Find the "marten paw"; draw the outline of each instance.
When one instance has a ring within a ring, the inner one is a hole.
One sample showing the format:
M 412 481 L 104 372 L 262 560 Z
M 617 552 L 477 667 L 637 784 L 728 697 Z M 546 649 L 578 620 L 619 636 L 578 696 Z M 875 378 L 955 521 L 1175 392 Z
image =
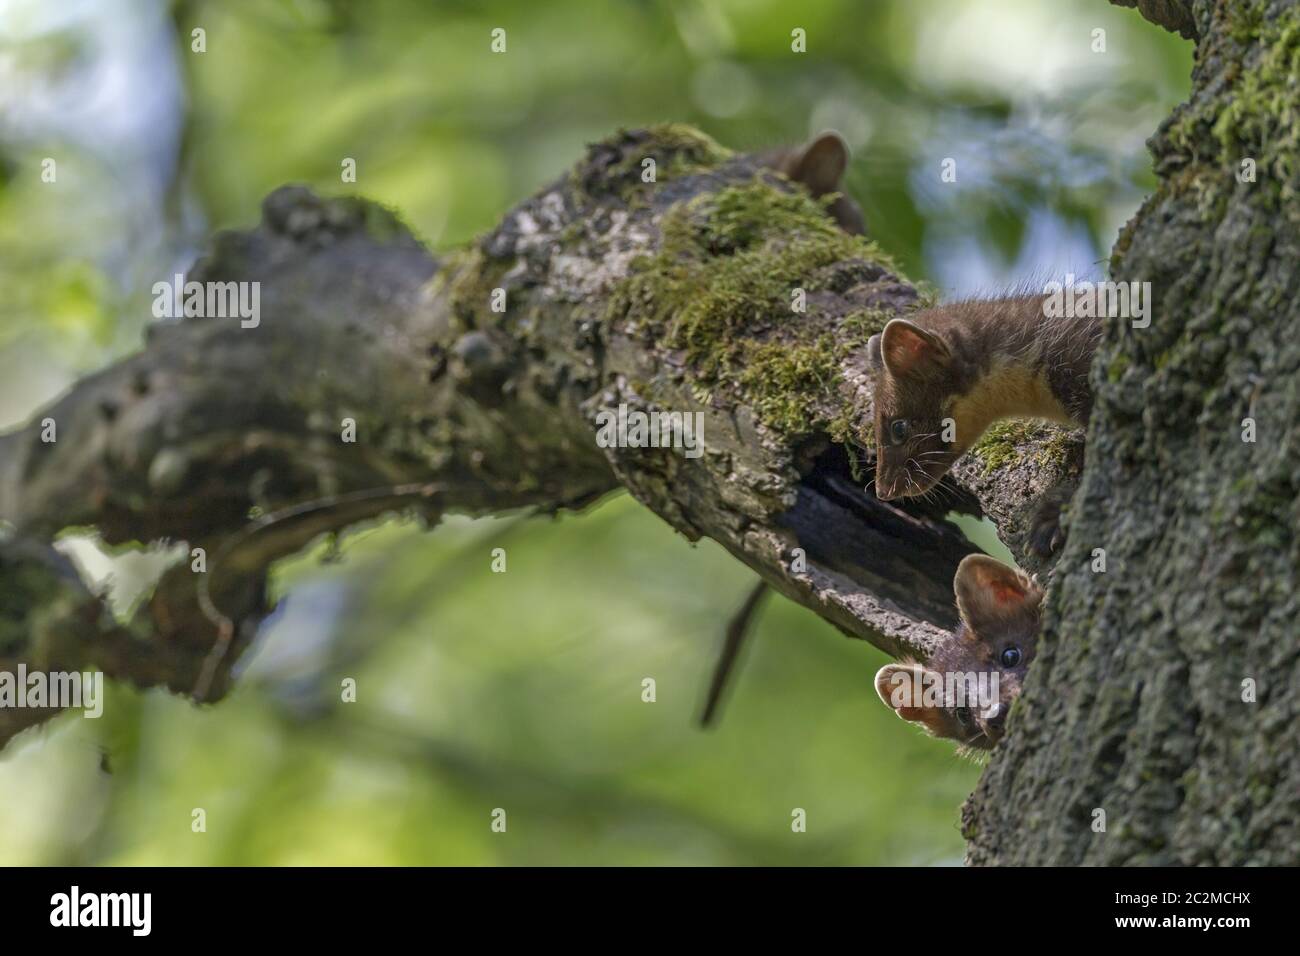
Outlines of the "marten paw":
M 1060 510 L 1058 505 L 1051 516 L 1044 515 L 1043 510 L 1036 514 L 1028 531 L 1027 548 L 1038 558 L 1045 561 L 1062 549 L 1066 539 L 1066 533 L 1060 522 Z
M 1042 498 L 1031 520 L 1027 535 L 1026 547 L 1038 560 L 1045 561 L 1063 549 L 1067 536 L 1067 531 L 1063 523 L 1063 513 L 1077 486 L 1072 480 L 1054 488 Z

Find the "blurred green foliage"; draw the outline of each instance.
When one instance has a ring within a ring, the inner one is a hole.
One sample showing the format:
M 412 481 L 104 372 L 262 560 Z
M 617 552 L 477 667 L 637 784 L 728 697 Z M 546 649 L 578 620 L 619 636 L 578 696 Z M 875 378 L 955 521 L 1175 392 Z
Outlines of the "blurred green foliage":
M 856 150 L 846 185 L 864 208 L 870 232 L 909 272 L 952 295 L 1055 269 L 1094 270 L 1152 182 L 1143 140 L 1186 91 L 1190 47 L 1105 0 L 815 0 L 416 2 L 412 0 L 107 0 L 97 3 L 0 0 L 0 320 L 0 425 L 21 421 L 76 377 L 140 345 L 153 283 L 185 268 L 209 231 L 255 222 L 261 196 L 287 180 L 376 198 L 396 208 L 433 248 L 465 243 L 615 128 L 668 120 L 694 123 L 731 148 L 764 148 L 834 126 Z M 692 724 L 727 617 L 751 586 L 751 574 L 709 542 L 693 548 L 627 497 L 614 497 L 581 516 L 451 521 L 430 533 L 396 522 L 350 536 L 337 563 L 317 552 L 285 565 L 278 584 L 288 597 L 228 701 L 200 710 L 167 695 L 114 687 L 101 721 L 67 715 L 0 754 L 0 863 L 919 863 L 959 862 L 958 808 L 979 770 L 901 723 L 876 701 L 870 679 L 885 657 L 779 598 L 766 605 L 719 729 L 702 733 Z M 490 572 L 490 550 L 507 548 L 508 573 Z M 343 678 L 356 678 L 357 703 L 338 702 Z M 807 810 L 808 833 L 791 833 L 793 808 Z M 958 183 L 940 183 L 940 163 L 956 160 Z M 507 53 L 490 52 L 490 31 L 506 30 Z M 44 158 L 57 159 L 58 183 L 41 182 Z M 493 808 L 507 811 L 507 834 L 490 831 Z M 357 160 L 357 183 L 340 182 L 343 159 Z M 807 54 L 791 52 L 792 29 L 806 30 Z M 206 809 L 207 833 L 191 832 L 192 809 Z M 641 701 L 644 678 L 656 680 L 657 702 Z M 129 590 L 134 570 L 120 563 L 113 574 Z M 194 29 L 205 30 L 206 52 L 192 52 Z

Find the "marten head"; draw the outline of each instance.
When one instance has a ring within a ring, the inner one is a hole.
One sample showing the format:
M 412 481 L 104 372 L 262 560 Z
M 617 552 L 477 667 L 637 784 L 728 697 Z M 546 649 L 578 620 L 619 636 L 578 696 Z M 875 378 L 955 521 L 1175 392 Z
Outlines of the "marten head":
M 849 149 L 843 138 L 836 132 L 826 131 L 802 146 L 776 150 L 763 156 L 765 164 L 806 187 L 813 197 L 819 199 L 830 194 L 839 193 L 827 206 L 827 212 L 845 232 L 859 236 L 865 232 L 864 218 L 859 207 L 842 192 L 842 178 L 849 163 Z
M 908 661 L 886 665 L 875 676 L 875 685 L 880 698 L 902 718 L 918 724 L 933 736 L 954 740 L 973 751 L 989 750 L 1003 737 L 1007 712 L 1020 691 L 1027 668 L 1035 656 L 1043 592 L 1032 578 L 986 555 L 968 555 L 960 564 L 953 583 L 961 624 L 924 665 Z
M 894 319 L 868 342 L 868 358 L 876 374 L 873 399 L 875 415 L 875 494 L 882 500 L 923 494 L 938 482 L 976 436 L 970 428 L 958 429 L 953 421 L 945 422 L 946 410 L 957 391 L 956 363 L 947 343 L 938 334 L 905 319 Z

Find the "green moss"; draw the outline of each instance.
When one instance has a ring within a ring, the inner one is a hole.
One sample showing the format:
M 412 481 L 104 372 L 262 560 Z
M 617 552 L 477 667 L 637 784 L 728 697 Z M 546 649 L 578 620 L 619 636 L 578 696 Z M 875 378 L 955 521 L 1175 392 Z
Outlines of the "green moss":
M 1263 22 L 1262 9 L 1243 2 L 1225 8 L 1224 12 L 1229 16 L 1228 32 L 1235 42 L 1244 45 L 1248 44 L 1259 37 Z
M 512 262 L 508 260 L 492 260 L 475 245 L 447 254 L 433 280 L 432 294 L 436 296 L 447 295 L 449 312 L 455 324 L 462 329 L 483 328 L 497 324 L 503 317 L 503 313 L 494 313 L 490 307 L 490 299 L 493 289 L 501 287 L 504 276 Z
M 1018 458 L 1018 444 L 1030 437 L 1029 429 L 1039 427 L 1032 423 L 1016 420 L 996 423 L 990 427 L 971 450 L 985 463 L 985 473 L 993 471 Z
M 842 319 L 839 326 L 845 348 L 854 348 L 865 346 L 872 336 L 883 331 L 884 326 L 895 316 L 887 311 L 879 309 L 864 309 L 853 313 Z
M 752 179 L 679 202 L 658 218 L 661 235 L 658 251 L 633 263 L 628 276 L 610 291 L 604 316 L 685 354 L 701 399 L 717 394 L 752 405 L 765 425 L 784 432 L 828 431 L 843 442 L 853 438 L 854 414 L 838 394 L 841 365 L 851 350 L 861 347 L 893 317 L 883 310 L 862 310 L 846 316 L 819 314 L 813 305 L 801 310 L 795 301 L 824 290 L 838 290 L 845 273 L 828 267 L 866 262 L 898 271 L 871 241 L 841 232 L 821 202 L 763 170 Z M 672 125 L 621 133 L 594 146 L 572 175 L 579 199 L 615 195 L 633 207 L 647 202 L 652 193 L 640 179 L 643 158 L 656 158 L 658 185 L 675 176 L 708 170 L 729 159 L 732 154 L 688 126 Z M 453 321 L 463 328 L 492 326 L 502 319 L 489 309 L 492 290 L 502 284 L 511 261 L 496 261 L 478 246 L 448 255 L 434 280 L 433 294 L 446 298 Z
M 669 123 L 651 127 L 649 131 L 659 148 L 658 152 L 665 157 L 665 161 L 657 160 L 657 178 L 661 181 L 703 171 L 716 166 L 732 158 L 732 152 L 690 125 Z M 638 183 L 640 180 L 640 163 L 635 166 Z
M 1236 177 L 1244 159 L 1255 160 L 1256 181 L 1249 187 L 1272 207 L 1294 216 L 1296 207 L 1297 155 L 1300 151 L 1300 97 L 1297 93 L 1297 77 L 1300 73 L 1300 7 L 1284 5 L 1270 20 L 1267 0 L 1236 0 L 1224 6 L 1223 14 L 1228 23 L 1224 43 L 1237 49 L 1213 50 L 1210 55 L 1227 57 L 1230 61 L 1224 69 L 1224 80 L 1211 95 L 1203 95 L 1180 107 L 1162 137 L 1167 146 L 1186 157 L 1186 165 L 1166 183 L 1175 195 L 1190 192 L 1197 196 L 1208 220 L 1221 216 L 1226 197 L 1220 188 L 1225 172 Z M 1235 62 L 1247 51 L 1260 50 L 1256 59 Z M 1121 242 L 1126 246 L 1128 237 L 1121 233 Z
M 816 290 L 805 284 L 812 271 L 853 254 L 846 245 L 838 241 L 807 241 L 804 237 L 756 249 L 747 250 L 725 260 L 714 260 L 710 281 L 691 290 L 690 299 L 673 315 L 668 334 L 669 344 L 685 349 L 690 360 L 709 372 L 728 364 L 739 335 L 757 325 L 799 321 L 799 314 L 793 310 L 796 289 L 802 288 L 805 293 Z
M 760 418 L 771 427 L 786 433 L 798 432 L 806 428 L 815 411 L 812 405 L 812 396 L 824 393 L 838 383 L 839 371 L 838 351 L 832 336 L 823 336 L 813 344 L 790 347 L 782 343 L 750 344 L 745 350 L 745 359 L 739 380 Z
M 793 308 L 797 290 L 817 292 L 817 270 L 850 259 L 862 259 L 897 269 L 870 241 L 843 233 L 827 215 L 822 204 L 800 191 L 786 191 L 761 175 L 750 182 L 697 197 L 668 211 L 663 218 L 660 251 L 635 263 L 632 274 L 610 295 L 609 318 L 633 323 L 671 347 L 683 350 L 700 381 L 710 391 L 736 388 L 753 403 L 765 424 L 783 431 L 805 431 L 834 425 L 841 434 L 847 432 L 847 419 L 831 422 L 815 415 L 815 409 L 841 406 L 835 393 L 839 364 L 847 349 L 860 346 L 890 318 L 886 313 L 864 311 L 844 319 L 838 336 L 826 335 L 826 322 L 815 323 Z
M 571 174 L 572 184 L 577 192 L 594 197 L 612 195 L 628 202 L 659 184 L 694 173 L 704 172 L 730 159 L 733 154 L 705 134 L 686 124 L 669 123 L 657 125 L 641 130 L 622 130 L 592 146 L 587 161 L 578 165 Z M 644 161 L 649 158 L 655 161 L 655 182 L 643 182 Z M 611 151 L 619 155 L 616 160 L 607 163 Z
M 849 239 L 826 213 L 826 203 L 815 200 L 802 190 L 784 190 L 763 178 L 757 178 L 748 184 L 726 188 L 716 193 L 699 196 L 690 204 L 699 215 L 686 218 L 686 233 L 679 233 L 676 238 L 695 243 L 707 251 L 716 254 L 730 254 L 750 249 L 786 231 L 804 238 Z M 683 225 L 683 219 L 677 219 L 674 224 Z
M 1069 432 L 1058 430 L 1041 449 L 1038 453 L 1037 460 L 1041 463 L 1062 466 L 1066 463 L 1069 451 L 1073 446 L 1073 442 L 1068 438 Z
M 1017 419 L 993 423 L 971 450 L 985 464 L 985 474 L 1011 464 L 1017 463 L 1022 459 L 1021 447 L 1024 443 L 1046 439 L 1034 457 L 1041 464 L 1064 464 L 1069 443 L 1065 432 L 1058 432 L 1042 422 Z
M 1259 44 L 1265 52 L 1257 66 L 1242 73 L 1233 96 L 1224 102 L 1224 107 L 1213 126 L 1213 131 L 1226 151 L 1239 144 L 1262 147 L 1267 143 L 1274 146 L 1279 145 L 1273 141 L 1274 126 L 1280 121 L 1285 125 L 1282 132 L 1292 132 L 1290 120 L 1295 118 L 1297 106 L 1295 79 L 1300 73 L 1300 21 L 1293 10 L 1269 24 Z

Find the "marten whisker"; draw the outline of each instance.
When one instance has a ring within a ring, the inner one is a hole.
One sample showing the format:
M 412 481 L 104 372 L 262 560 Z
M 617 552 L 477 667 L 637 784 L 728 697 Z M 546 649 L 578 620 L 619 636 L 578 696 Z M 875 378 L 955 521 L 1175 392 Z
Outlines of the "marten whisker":
M 1090 316 L 1059 318 L 1060 299 L 1041 291 L 1043 284 L 1034 282 L 1005 297 L 952 302 L 891 320 L 866 344 L 867 360 L 876 372 L 871 396 L 875 414 L 877 470 L 882 482 L 904 496 L 921 494 L 949 471 L 956 456 L 970 448 L 994 422 L 1006 419 L 1036 419 L 1086 426 L 1094 402 L 1089 377 L 1092 357 L 1101 338 L 1102 321 Z M 939 432 L 919 430 L 945 421 Z M 956 428 L 954 440 L 944 440 L 948 427 Z
M 1014 701 L 1035 653 L 1040 627 L 1040 612 L 1044 592 L 1033 578 L 985 554 L 969 554 L 962 559 L 952 582 L 960 624 L 947 640 L 940 641 L 924 664 L 909 659 L 880 668 L 875 680 L 877 693 L 902 719 L 914 722 L 931 735 L 955 741 L 961 756 L 982 760 L 1003 734 L 997 717 L 982 709 L 993 702 L 1009 707 Z M 966 685 L 966 697 L 950 696 L 955 691 L 946 689 L 938 711 L 931 706 L 905 706 L 906 701 L 895 692 L 911 683 L 910 694 L 927 692 L 931 686 L 948 687 L 952 676 L 990 673 L 1000 676 L 992 702 L 983 697 L 986 689 L 981 678 L 978 686 Z M 934 489 L 926 489 L 921 496 L 928 501 Z

